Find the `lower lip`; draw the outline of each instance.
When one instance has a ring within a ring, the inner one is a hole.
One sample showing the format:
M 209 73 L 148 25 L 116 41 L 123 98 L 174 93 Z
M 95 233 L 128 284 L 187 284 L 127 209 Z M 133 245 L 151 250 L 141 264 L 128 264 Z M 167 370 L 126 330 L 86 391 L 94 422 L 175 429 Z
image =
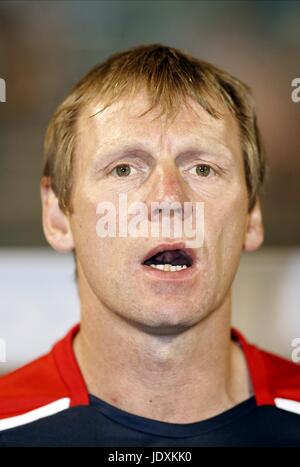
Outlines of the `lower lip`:
M 185 282 L 192 279 L 199 272 L 197 268 L 195 262 L 193 265 L 185 269 L 178 271 L 174 272 L 164 271 L 142 264 L 142 271 L 147 274 L 148 277 L 154 279 L 162 281 L 166 281 L 170 282 L 174 281 L 178 282 L 179 281 L 183 281 Z

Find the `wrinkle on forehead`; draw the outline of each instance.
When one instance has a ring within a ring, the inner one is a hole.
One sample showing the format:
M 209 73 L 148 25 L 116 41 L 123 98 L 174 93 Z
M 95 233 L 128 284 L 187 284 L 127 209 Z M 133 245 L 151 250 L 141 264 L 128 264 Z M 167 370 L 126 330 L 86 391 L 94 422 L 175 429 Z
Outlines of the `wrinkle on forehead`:
M 78 142 L 82 149 L 92 152 L 100 148 L 104 149 L 114 144 L 139 139 L 143 141 L 147 140 L 161 148 L 165 143 L 195 136 L 228 145 L 232 150 L 240 152 L 239 124 L 229 110 L 223 107 L 223 117 L 218 119 L 212 116 L 196 102 L 190 98 L 186 100 L 171 119 L 165 114 L 161 115 L 161 107 L 158 106 L 141 117 L 142 113 L 149 109 L 149 100 L 146 94 L 141 92 L 130 99 L 124 97 L 113 103 L 102 111 L 99 103 L 90 104 L 85 110 L 79 119 L 78 126 L 79 138 Z

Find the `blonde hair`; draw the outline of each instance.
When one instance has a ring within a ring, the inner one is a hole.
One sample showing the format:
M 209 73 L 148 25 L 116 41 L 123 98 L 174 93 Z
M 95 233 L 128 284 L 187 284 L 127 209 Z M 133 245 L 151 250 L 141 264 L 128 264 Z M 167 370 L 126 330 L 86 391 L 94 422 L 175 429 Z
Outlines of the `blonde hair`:
M 234 115 L 239 125 L 241 145 L 243 154 L 246 183 L 249 195 L 249 211 L 251 211 L 258 196 L 265 177 L 266 165 L 265 156 L 257 123 L 256 109 L 250 88 L 238 79 L 207 62 L 196 58 L 177 49 L 159 44 L 137 46 L 112 55 L 105 61 L 97 65 L 76 84 L 56 110 L 51 119 L 47 129 L 44 146 L 44 162 L 43 175 L 50 178 L 51 185 L 58 198 L 61 209 L 65 212 L 72 212 L 71 197 L 73 181 L 72 172 L 76 147 L 76 121 L 88 104 L 99 98 L 104 105 L 102 111 L 129 91 L 133 95 L 141 85 L 147 89 L 151 106 L 141 116 L 159 105 L 168 116 L 174 115 L 188 96 L 199 104 L 212 116 L 216 118 L 222 117 L 219 111 L 220 103 Z

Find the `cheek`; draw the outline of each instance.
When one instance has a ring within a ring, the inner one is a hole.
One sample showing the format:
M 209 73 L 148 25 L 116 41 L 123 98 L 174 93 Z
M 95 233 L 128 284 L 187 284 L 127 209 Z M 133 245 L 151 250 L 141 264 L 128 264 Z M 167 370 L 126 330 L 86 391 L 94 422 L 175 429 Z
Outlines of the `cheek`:
M 229 261 L 235 261 L 240 255 L 244 240 L 244 236 L 247 213 L 247 198 L 242 193 L 233 198 L 221 201 L 217 206 L 211 206 L 206 209 L 205 226 L 206 243 L 210 251 L 214 251 L 220 260 Z
M 96 231 L 97 217 L 96 208 L 97 204 L 89 199 L 78 198 L 73 202 L 74 210 L 71 219 L 71 224 L 74 240 L 77 259 L 82 265 L 90 265 L 94 268 L 99 261 L 101 254 L 101 249 L 100 247 L 102 239 L 98 236 Z
M 101 217 L 101 214 L 97 213 L 97 207 L 100 202 L 110 202 L 115 206 L 114 200 L 104 199 L 106 200 L 86 198 L 77 201 L 75 206 L 79 206 L 73 215 L 71 221 L 76 253 L 78 259 L 86 270 L 88 269 L 90 274 L 96 273 L 99 278 L 99 272 L 104 271 L 110 275 L 115 272 L 117 274 L 120 269 L 119 265 L 129 261 L 125 256 L 126 248 L 126 238 L 113 237 L 109 236 L 101 237 L 97 231 L 97 223 Z M 118 216 L 118 210 L 116 212 Z

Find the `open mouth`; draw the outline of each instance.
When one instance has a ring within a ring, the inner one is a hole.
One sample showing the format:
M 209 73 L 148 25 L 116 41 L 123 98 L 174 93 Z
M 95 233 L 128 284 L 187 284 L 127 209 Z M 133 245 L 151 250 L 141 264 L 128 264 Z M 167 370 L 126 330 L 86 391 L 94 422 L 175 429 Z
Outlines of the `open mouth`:
M 158 251 L 153 254 L 150 253 L 143 262 L 144 265 L 166 272 L 178 272 L 190 268 L 193 264 L 193 260 L 192 256 L 187 249 L 183 248 L 169 249 L 163 249 L 163 247 L 158 247 Z

